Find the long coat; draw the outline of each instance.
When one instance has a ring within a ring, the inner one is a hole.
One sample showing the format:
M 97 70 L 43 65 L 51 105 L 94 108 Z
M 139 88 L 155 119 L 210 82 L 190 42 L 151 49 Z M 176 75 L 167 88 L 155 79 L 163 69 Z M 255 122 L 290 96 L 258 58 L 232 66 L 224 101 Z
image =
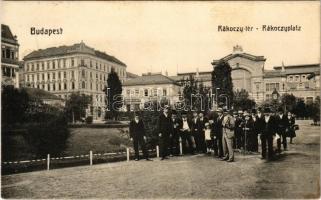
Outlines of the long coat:
M 145 135 L 145 130 L 144 125 L 142 121 L 143 120 L 139 120 L 137 124 L 136 121 L 132 120 L 130 123 L 129 128 L 130 137 L 134 139 L 142 139 Z
M 161 113 L 159 117 L 158 124 L 158 133 L 161 133 L 162 135 L 162 137 L 169 137 L 170 133 L 171 135 L 173 130 L 172 125 L 172 120 L 169 114 L 168 113 L 167 117 L 163 114 L 165 113 Z

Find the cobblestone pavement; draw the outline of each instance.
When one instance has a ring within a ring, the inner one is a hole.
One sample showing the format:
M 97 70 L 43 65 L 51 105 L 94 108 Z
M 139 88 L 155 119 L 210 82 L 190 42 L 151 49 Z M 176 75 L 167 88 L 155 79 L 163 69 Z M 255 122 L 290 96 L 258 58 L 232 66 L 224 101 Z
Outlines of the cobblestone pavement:
M 300 128 L 293 144 L 289 146 L 289 151 L 283 153 L 277 161 L 270 162 L 262 161 L 259 155 L 246 155 L 236 154 L 236 162 L 230 163 L 224 162 L 205 155 L 176 157 L 163 161 L 156 159 L 152 162 L 140 161 L 122 162 L 69 168 L 2 176 L 2 198 L 9 198 L 292 198 L 317 198 L 320 194 L 320 127 L 311 126 L 306 123 L 300 123 Z

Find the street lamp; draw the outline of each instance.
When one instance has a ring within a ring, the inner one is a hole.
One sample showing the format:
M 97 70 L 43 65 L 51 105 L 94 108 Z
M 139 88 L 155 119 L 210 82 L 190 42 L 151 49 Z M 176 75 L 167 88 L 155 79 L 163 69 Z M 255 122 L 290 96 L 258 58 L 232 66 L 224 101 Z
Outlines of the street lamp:
M 216 94 L 215 92 L 216 102 L 216 109 L 218 109 L 218 90 L 221 88 L 216 88 Z

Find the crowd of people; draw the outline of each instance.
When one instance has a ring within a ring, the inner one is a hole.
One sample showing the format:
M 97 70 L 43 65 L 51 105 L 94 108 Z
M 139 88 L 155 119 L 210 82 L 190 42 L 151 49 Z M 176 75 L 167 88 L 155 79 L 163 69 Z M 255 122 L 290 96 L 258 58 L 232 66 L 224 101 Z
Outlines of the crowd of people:
M 192 112 L 192 116 L 188 117 L 186 113 L 178 114 L 175 110 L 169 111 L 169 107 L 165 107 L 159 115 L 157 129 L 160 148 L 160 154 L 161 160 L 167 159 L 172 156 L 176 156 L 184 154 L 212 154 L 217 158 L 223 161 L 234 162 L 234 152 L 237 151 L 251 153 L 259 153 L 259 147 L 260 145 L 261 159 L 273 160 L 277 154 L 288 150 L 287 138 L 290 138 L 290 144 L 296 135 L 295 131 L 297 128 L 294 115 L 290 112 L 285 112 L 281 107 L 277 113 L 273 113 L 270 108 L 260 108 L 249 111 L 235 111 L 219 108 L 214 115 L 206 115 L 202 112 Z M 139 161 L 139 147 L 141 147 L 144 158 L 150 161 L 146 145 L 146 137 L 144 124 L 137 113 L 134 118 L 130 123 L 129 131 L 131 140 L 133 141 L 135 153 L 135 160 Z

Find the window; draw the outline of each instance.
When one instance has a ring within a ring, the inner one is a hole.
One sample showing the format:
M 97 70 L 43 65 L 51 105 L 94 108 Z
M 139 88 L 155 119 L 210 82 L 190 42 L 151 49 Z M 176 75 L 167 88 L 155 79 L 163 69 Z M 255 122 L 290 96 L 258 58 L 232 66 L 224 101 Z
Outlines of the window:
M 84 59 L 81 59 L 81 66 L 84 66 L 85 64 Z
M 278 87 L 280 87 L 279 83 L 266 83 L 266 91 L 274 91 L 275 88 L 277 90 L 278 92 L 280 88 Z
M 56 89 L 55 84 L 53 84 L 53 91 L 57 90 Z
M 165 89 L 163 89 L 163 96 L 167 96 L 167 90 Z
M 55 75 L 57 74 L 53 73 L 53 80 L 55 80 Z
M 96 62 L 96 69 L 98 69 L 98 62 Z
M 61 83 L 59 83 L 58 88 L 59 92 L 61 89 Z
M 306 80 L 306 76 L 304 75 L 302 75 L 301 81 L 305 81 Z
M 2 49 L 2 57 L 5 58 L 5 49 Z
M 34 74 L 32 74 L 31 76 L 31 80 L 33 83 L 34 79 Z
M 85 70 L 82 70 L 82 78 L 85 78 Z
M 157 96 L 157 88 L 154 88 L 153 91 L 153 96 Z
M 50 67 L 50 63 L 51 62 L 47 61 L 47 68 L 49 71 Z
M 11 55 L 11 59 L 15 59 L 14 52 L 12 50 Z
M 55 64 L 56 64 L 54 59 L 52 62 L 52 68 L 55 69 Z
M 64 90 L 67 90 L 67 85 L 68 84 L 64 83 Z
M 92 69 L 92 60 L 90 60 L 90 66 Z
M 90 78 L 92 78 L 92 72 L 90 72 Z
M 295 81 L 298 82 L 299 80 L 299 76 L 297 74 L 295 77 Z
M 75 88 L 75 84 L 76 83 L 72 82 L 72 90 L 76 89 Z
M 37 74 L 37 81 L 40 81 L 39 74 Z
M 71 62 L 71 66 L 74 66 L 74 59 L 72 57 Z
M 10 49 L 6 49 L 6 58 L 10 58 Z
M 102 74 L 100 74 L 100 80 L 102 80 Z
M 63 78 L 66 79 L 66 72 L 64 70 L 63 74 Z
M 45 80 L 45 74 L 43 72 L 42 76 L 42 80 Z
M 71 77 L 74 78 L 74 71 L 71 71 Z
M 135 89 L 135 96 L 139 96 L 139 90 L 137 89 Z
M 147 98 L 148 94 L 148 89 L 145 89 L 144 92 L 144 96 L 146 96 Z
M 59 71 L 58 73 L 58 79 L 59 81 L 61 79 L 61 75 Z
M 36 70 L 39 71 L 39 63 L 37 63 L 36 66 Z
M 86 87 L 86 85 L 84 81 L 82 81 L 82 88 L 85 89 Z
M 289 76 L 289 82 L 293 82 L 293 76 Z
M 57 64 L 58 70 L 61 66 L 61 63 L 60 65 L 61 60 L 57 60 Z
M 67 67 L 66 66 L 66 59 L 63 59 L 63 68 Z
M 34 71 L 34 64 L 31 64 L 31 71 Z
M 47 90 L 50 91 L 50 84 L 47 85 Z
M 90 82 L 90 90 L 92 90 L 92 82 Z
M 44 70 L 44 65 L 45 65 L 43 61 L 41 65 L 41 70 Z

